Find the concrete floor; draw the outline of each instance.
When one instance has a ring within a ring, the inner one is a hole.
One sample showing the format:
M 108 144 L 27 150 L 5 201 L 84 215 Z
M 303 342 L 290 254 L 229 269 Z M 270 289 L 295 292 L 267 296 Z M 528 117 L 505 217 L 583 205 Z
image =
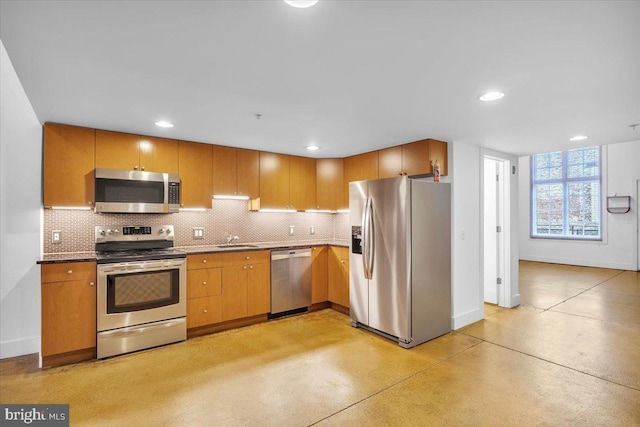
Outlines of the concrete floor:
M 72 426 L 303 426 L 316 424 L 324 426 L 525 425 L 640 425 L 640 276 L 635 272 L 521 262 L 521 307 L 512 310 L 486 305 L 484 320 L 407 351 L 369 332 L 350 327 L 348 316 L 327 310 L 198 338 L 181 343 L 114 358 L 41 371 L 33 368 L 33 358 L 25 357 L 0 362 L 0 403 L 70 403 Z

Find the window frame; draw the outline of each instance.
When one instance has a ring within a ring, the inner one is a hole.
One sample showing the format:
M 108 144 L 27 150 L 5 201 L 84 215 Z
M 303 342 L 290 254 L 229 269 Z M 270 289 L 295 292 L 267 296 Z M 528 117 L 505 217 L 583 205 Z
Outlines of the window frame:
M 602 146 L 592 146 L 590 147 L 582 147 L 566 150 L 535 154 L 530 156 L 529 191 L 530 217 L 529 226 L 529 238 L 539 240 L 561 240 L 579 242 L 605 242 L 605 225 L 604 206 L 604 182 L 603 159 L 604 151 Z M 563 196 L 562 218 L 563 222 L 563 231 L 568 231 L 569 211 L 569 184 L 577 182 L 587 182 L 589 181 L 598 182 L 600 194 L 598 198 L 599 206 L 599 235 L 591 237 L 576 235 L 540 235 L 534 234 L 535 223 L 537 218 L 536 211 L 536 201 L 534 192 L 536 184 L 562 184 Z M 586 177 L 568 178 L 568 155 L 569 151 L 589 149 L 590 148 L 598 148 L 598 165 L 599 175 L 591 177 Z M 562 156 L 562 177 L 558 179 L 539 180 L 535 181 L 536 165 L 536 155 L 556 153 L 560 152 Z

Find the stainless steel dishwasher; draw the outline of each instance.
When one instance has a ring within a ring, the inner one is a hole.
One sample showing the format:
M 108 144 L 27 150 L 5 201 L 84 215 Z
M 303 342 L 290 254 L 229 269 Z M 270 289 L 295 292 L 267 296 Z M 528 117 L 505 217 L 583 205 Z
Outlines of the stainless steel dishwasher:
M 271 311 L 270 318 L 306 311 L 311 304 L 311 248 L 306 248 L 302 249 L 274 251 L 271 252 Z

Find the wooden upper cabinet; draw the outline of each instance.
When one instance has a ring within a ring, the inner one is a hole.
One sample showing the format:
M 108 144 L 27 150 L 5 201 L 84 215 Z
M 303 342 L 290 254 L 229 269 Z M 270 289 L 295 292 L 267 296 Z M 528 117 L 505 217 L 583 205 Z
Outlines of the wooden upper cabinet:
M 253 199 L 260 196 L 260 152 L 255 150 L 245 149 L 237 149 L 237 191 L 239 195 L 246 195 Z
M 426 139 L 402 145 L 402 164 L 403 174 L 410 176 L 421 175 L 433 173 L 433 164 L 437 159 L 441 166 L 441 175 L 447 175 L 447 142 L 431 139 Z
M 95 162 L 96 168 L 102 168 L 177 173 L 179 169 L 178 160 L 178 141 L 168 139 L 100 130 L 96 130 L 96 141 Z
M 317 159 L 316 165 L 317 183 L 317 209 L 328 210 L 348 209 L 348 203 L 344 204 L 343 196 L 344 188 L 344 163 L 343 159 Z
M 259 173 L 260 163 L 259 151 L 221 146 L 213 146 L 213 195 L 240 195 L 255 198 L 259 197 Z
M 289 156 L 290 178 L 290 204 L 294 209 L 298 210 L 317 209 L 317 195 L 316 159 L 296 156 Z
M 265 152 L 260 152 L 260 208 L 290 208 L 290 177 L 289 156 L 287 155 Z
M 212 146 L 212 157 L 213 195 L 236 195 L 237 189 L 236 185 L 237 181 L 236 177 L 237 171 L 237 149 L 232 147 L 218 146 Z
M 403 151 L 402 146 L 396 146 L 385 149 L 379 151 L 379 178 L 397 177 L 403 174 Z
M 355 181 L 376 179 L 378 178 L 379 156 L 378 151 L 374 151 L 354 156 L 348 157 L 344 159 L 344 173 L 343 196 L 343 205 L 348 207 L 349 203 L 349 183 Z
M 59 124 L 45 123 L 44 128 L 43 167 L 43 205 L 47 207 L 56 206 L 92 206 L 94 198 L 94 182 L 93 175 L 95 152 L 95 130 L 87 128 Z
M 181 183 L 181 189 L 180 193 L 181 199 L 180 203 L 181 207 L 200 208 L 211 208 L 212 205 L 211 200 L 213 194 L 212 183 L 212 146 L 208 144 L 180 141 L 178 153 L 179 163 L 179 171 Z

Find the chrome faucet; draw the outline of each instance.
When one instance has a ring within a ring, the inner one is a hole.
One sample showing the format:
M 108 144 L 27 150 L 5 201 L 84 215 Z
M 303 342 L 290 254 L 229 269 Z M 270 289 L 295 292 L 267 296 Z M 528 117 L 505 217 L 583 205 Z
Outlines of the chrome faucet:
M 235 242 L 239 241 L 239 236 L 233 236 L 232 234 L 228 234 L 227 238 L 226 239 L 227 245 L 231 245 L 233 243 L 231 242 Z

